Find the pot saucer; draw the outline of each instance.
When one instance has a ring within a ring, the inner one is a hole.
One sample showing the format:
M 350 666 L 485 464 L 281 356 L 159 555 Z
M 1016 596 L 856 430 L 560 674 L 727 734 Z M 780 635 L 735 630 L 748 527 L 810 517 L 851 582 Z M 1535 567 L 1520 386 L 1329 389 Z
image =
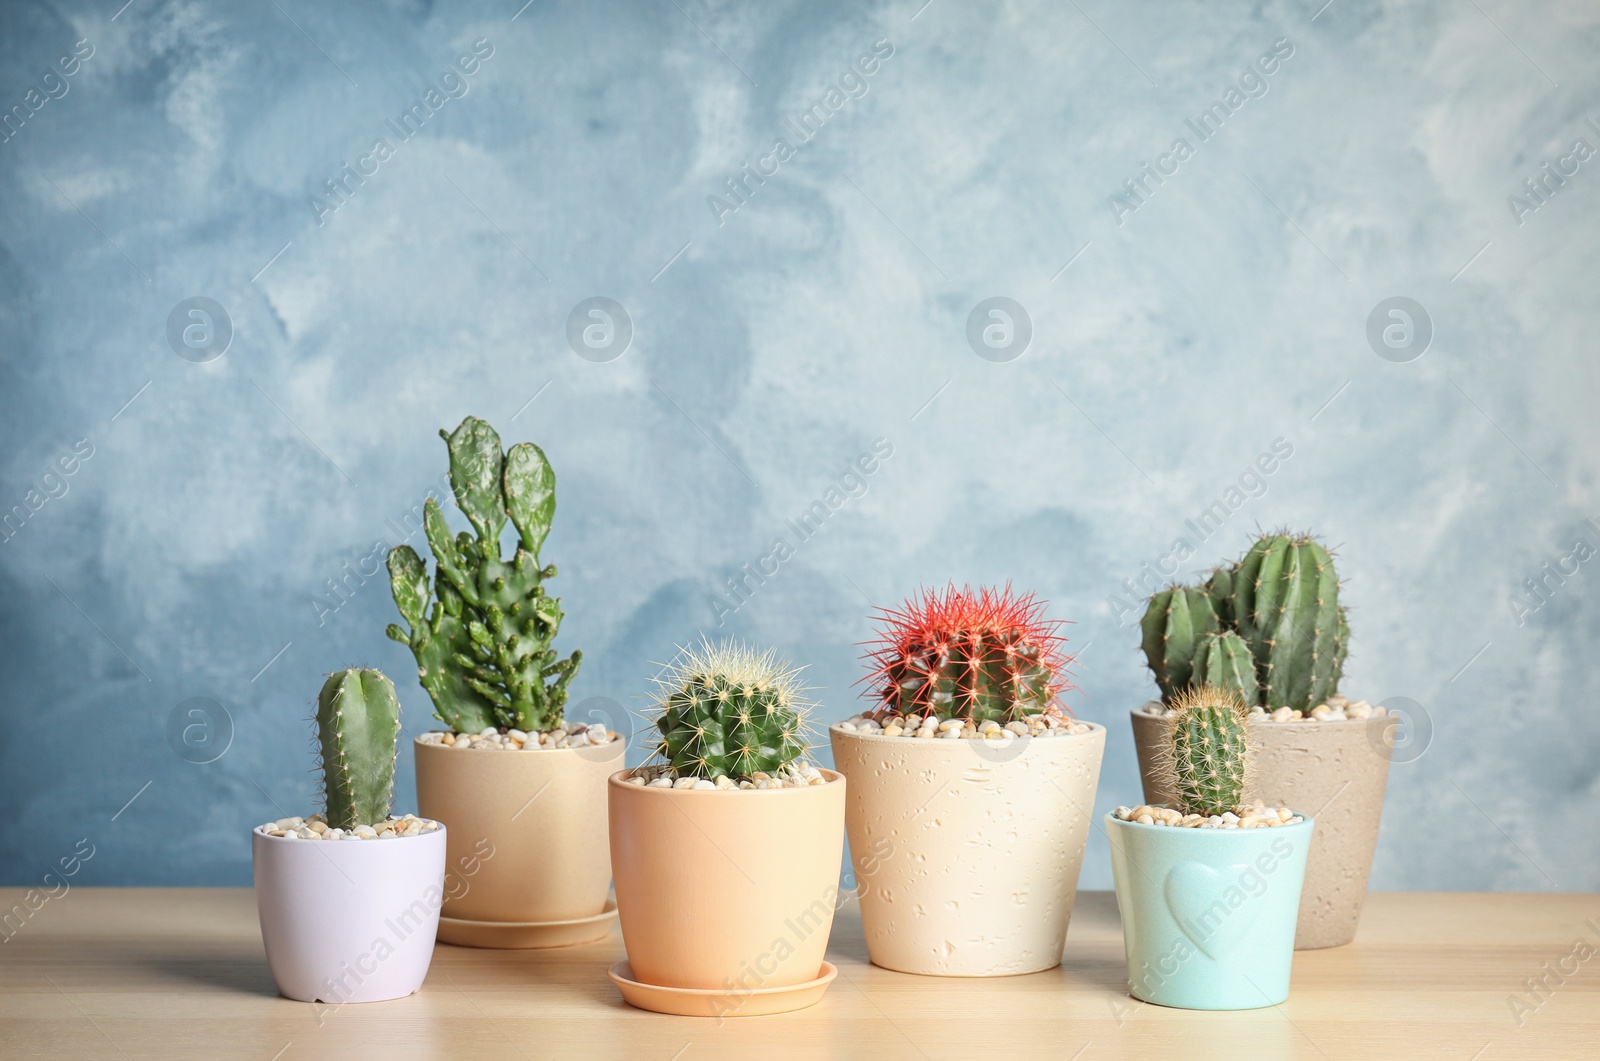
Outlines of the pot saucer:
M 675 988 L 642 983 L 634 979 L 630 965 L 625 961 L 612 965 L 607 974 L 631 1006 L 656 1012 L 676 1015 L 713 1017 L 766 1015 L 794 1011 L 816 1004 L 839 971 L 832 963 L 823 960 L 818 978 L 800 984 L 741 992 L 737 990 Z
M 615 899 L 608 899 L 601 913 L 587 918 L 541 922 L 497 922 L 459 919 L 440 916 L 437 941 L 459 946 L 496 949 L 525 949 L 566 947 L 594 942 L 607 937 L 617 918 Z

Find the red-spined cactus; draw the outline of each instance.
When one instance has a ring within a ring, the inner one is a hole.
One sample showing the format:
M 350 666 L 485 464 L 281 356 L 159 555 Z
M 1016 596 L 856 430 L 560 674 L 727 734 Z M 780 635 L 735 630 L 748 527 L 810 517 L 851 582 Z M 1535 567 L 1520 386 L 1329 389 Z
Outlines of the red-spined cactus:
M 1064 713 L 1057 698 L 1070 687 L 1067 668 L 1073 658 L 1064 650 L 1065 638 L 1056 633 L 1063 623 L 1044 618 L 1044 603 L 1006 588 L 957 588 L 952 584 L 943 591 L 925 591 L 896 610 L 882 610 L 883 637 L 869 644 L 867 659 L 872 670 L 863 683 L 881 703 L 874 716 L 915 715 L 1004 723 L 1043 713 Z

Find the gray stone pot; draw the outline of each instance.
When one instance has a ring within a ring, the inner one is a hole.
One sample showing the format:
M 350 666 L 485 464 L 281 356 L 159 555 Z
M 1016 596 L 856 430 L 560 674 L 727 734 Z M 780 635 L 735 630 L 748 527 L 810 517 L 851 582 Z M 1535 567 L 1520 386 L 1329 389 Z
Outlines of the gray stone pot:
M 1253 721 L 1252 734 L 1257 749 L 1252 784 L 1246 798 L 1287 807 L 1316 818 L 1316 835 L 1309 854 L 1296 931 L 1295 949 L 1315 949 L 1349 944 L 1355 935 L 1377 840 L 1390 763 L 1395 715 L 1364 720 L 1284 723 Z M 1153 766 L 1155 753 L 1163 737 L 1164 721 L 1137 708 L 1130 714 L 1146 804 L 1170 803 L 1173 795 L 1158 785 Z

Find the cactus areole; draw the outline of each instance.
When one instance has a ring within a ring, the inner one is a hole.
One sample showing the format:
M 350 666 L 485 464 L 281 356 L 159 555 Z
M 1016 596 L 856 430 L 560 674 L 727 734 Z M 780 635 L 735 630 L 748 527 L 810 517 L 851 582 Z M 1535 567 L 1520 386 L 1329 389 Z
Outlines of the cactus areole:
M 1348 651 L 1349 631 L 1332 557 L 1324 546 L 1309 536 L 1280 534 L 1261 537 L 1237 564 L 1219 568 L 1200 586 L 1175 586 L 1152 595 L 1141 624 L 1145 656 L 1168 707 L 1190 685 L 1209 684 L 1236 693 L 1248 707 L 1260 706 L 1269 711 L 1286 707 L 1304 714 L 1336 693 Z
M 925 591 L 899 609 L 881 611 L 882 637 L 870 645 L 867 657 L 871 670 L 864 682 L 882 705 L 873 713 L 880 716 L 913 714 L 981 723 L 992 720 L 1002 725 L 1029 715 L 1063 711 L 1058 702 L 1060 694 L 1071 688 L 1066 669 L 1072 658 L 1064 651 L 1065 638 L 1056 633 L 1062 623 L 1044 618 L 1044 604 L 1030 595 L 1015 595 L 1010 588 L 972 590 L 951 585 L 942 591 Z
M 437 717 L 459 733 L 475 733 L 487 727 L 539 732 L 561 725 L 568 687 L 582 662 L 581 650 L 560 659 L 552 646 L 564 614 L 559 600 L 545 595 L 543 583 L 557 574 L 555 565 L 540 566 L 539 555 L 555 513 L 555 475 L 540 447 L 522 442 L 502 452 L 500 436 L 484 421 L 467 416 L 453 433 L 442 433 L 449 451 L 451 485 L 458 505 L 475 532 L 452 536 L 439 503 L 431 497 L 424 506 L 424 530 L 436 564 L 431 588 L 423 559 L 407 544 L 391 550 L 388 560 L 392 594 L 406 626 L 389 624 L 388 636 L 409 646 L 417 659 L 419 680 L 433 701 Z M 519 541 L 511 559 L 502 556 L 501 537 L 508 520 L 515 529 Z

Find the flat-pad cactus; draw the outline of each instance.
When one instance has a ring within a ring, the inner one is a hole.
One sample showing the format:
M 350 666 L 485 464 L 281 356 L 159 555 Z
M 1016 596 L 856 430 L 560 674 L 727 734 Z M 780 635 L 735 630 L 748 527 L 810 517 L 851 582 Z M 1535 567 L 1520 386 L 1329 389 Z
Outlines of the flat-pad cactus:
M 329 826 L 347 830 L 383 822 L 390 815 L 401 710 L 391 681 L 378 670 L 352 669 L 330 675 L 319 693 L 316 720 L 324 777 L 325 816 Z
M 581 650 L 562 660 L 551 647 L 563 617 L 559 600 L 545 595 L 542 582 L 557 575 L 555 565 L 541 566 L 538 558 L 555 513 L 555 475 L 540 448 L 523 442 L 502 453 L 500 437 L 482 420 L 468 416 L 452 434 L 441 433 L 449 447 L 451 484 L 457 503 L 477 533 L 452 536 L 439 503 L 431 497 L 424 506 L 424 530 L 436 562 L 433 608 L 425 613 L 428 595 L 425 564 L 407 544 L 395 548 L 388 559 L 392 593 L 409 630 L 391 623 L 388 636 L 409 645 L 417 659 L 420 680 L 432 699 L 439 717 L 458 732 L 475 732 L 488 726 L 545 731 L 561 724 L 569 685 L 582 662 Z M 503 557 L 499 539 L 508 519 L 516 529 L 520 542 L 511 560 Z

